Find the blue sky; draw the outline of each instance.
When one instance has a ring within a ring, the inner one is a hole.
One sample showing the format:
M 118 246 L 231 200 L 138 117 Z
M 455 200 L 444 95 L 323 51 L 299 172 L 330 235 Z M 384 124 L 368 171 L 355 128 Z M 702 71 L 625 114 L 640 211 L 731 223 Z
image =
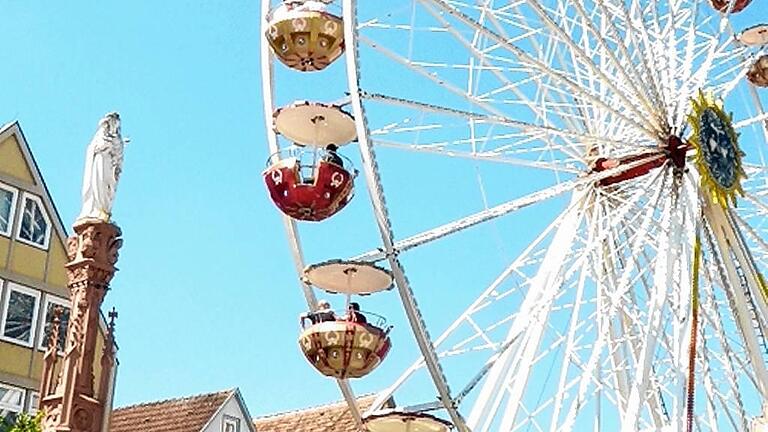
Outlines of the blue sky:
M 297 349 L 298 315 L 304 308 L 278 213 L 270 203 L 260 177 L 267 155 L 262 111 L 259 54 L 259 1 L 212 2 L 148 1 L 95 3 L 0 0 L 5 57 L 0 70 L 0 123 L 19 119 L 66 226 L 78 215 L 84 150 L 103 114 L 114 109 L 122 113 L 124 134 L 131 138 L 113 215 L 126 236 L 117 274 L 104 307 L 116 306 L 121 314 L 116 327 L 121 360 L 115 401 L 118 406 L 239 386 L 254 416 L 338 400 L 338 389 L 308 366 Z M 436 246 L 427 258 L 413 260 L 429 266 L 407 268 L 434 334 L 445 327 L 495 274 L 466 272 L 449 280 L 445 269 L 477 261 L 477 251 L 484 250 L 484 263 L 500 269 L 532 233 L 538 233 L 549 221 L 528 210 L 517 220 L 526 222 L 523 234 L 510 224 L 491 225 Z M 415 155 L 406 164 L 413 178 L 393 175 L 394 156 L 382 151 L 383 173 L 396 193 L 390 198 L 395 226 L 408 235 L 433 225 L 432 220 L 447 220 L 467 213 L 463 205 L 438 206 L 456 194 L 473 198 L 465 206 L 481 209 L 475 170 L 453 160 L 437 160 Z M 358 197 L 351 207 L 305 238 L 309 262 L 351 255 L 377 246 L 378 237 L 361 181 Z M 395 294 L 366 298 L 363 307 L 392 317 L 396 326 L 392 359 L 368 379 L 354 383 L 358 394 L 378 390 L 393 380 L 415 353 Z M 503 200 L 507 185 L 525 180 L 504 168 L 490 167 L 487 172 L 500 181 L 487 187 L 494 203 Z M 427 200 L 439 218 L 429 219 L 412 203 Z M 433 186 L 428 191 L 414 186 L 414 178 Z M 562 204 L 557 201 L 546 208 L 550 215 Z M 495 237 L 514 232 L 501 245 Z M 416 169 L 431 163 L 428 174 Z
M 228 1 L 226 9 L 213 2 L 196 2 L 193 8 L 182 2 L 143 2 L 99 4 L 55 4 L 48 2 L 2 2 L 4 44 L 7 54 L 0 76 L 3 98 L 0 107 L 0 123 L 19 119 L 66 226 L 78 213 L 84 150 L 101 116 L 112 109 L 122 112 L 125 135 L 131 137 L 114 214 L 126 237 L 117 275 L 104 305 L 119 307 L 118 334 L 120 365 L 116 405 L 184 395 L 240 386 L 254 415 L 338 399 L 337 390 L 305 365 L 296 348 L 297 314 L 305 307 L 292 277 L 293 270 L 278 216 L 268 200 L 259 176 L 267 156 L 261 111 L 258 46 L 259 4 L 253 1 Z M 313 383 L 311 392 L 303 383 Z
M 340 398 L 336 385 L 311 369 L 297 349 L 298 315 L 304 308 L 279 216 L 268 199 L 260 175 L 267 157 L 260 91 L 258 1 L 230 1 L 225 8 L 206 1 L 187 8 L 180 2 L 139 2 L 98 6 L 5 2 L 4 46 L 10 47 L 0 77 L 3 87 L 2 122 L 19 119 L 66 226 L 78 215 L 84 150 L 101 116 L 112 109 L 122 112 L 124 133 L 131 138 L 113 215 L 126 236 L 117 274 L 104 307 L 116 306 L 121 314 L 117 324 L 120 362 L 116 406 L 240 386 L 253 415 L 325 403 Z M 345 256 L 377 247 L 378 238 L 361 181 L 355 204 L 305 239 L 309 262 Z M 392 317 L 396 326 L 391 360 L 369 378 L 355 383 L 357 393 L 371 393 L 389 384 L 416 355 L 395 294 L 363 301 L 367 308 Z M 482 246 L 498 244 L 490 235 L 481 240 L 468 236 L 440 247 L 447 258 L 434 267 L 459 265 Z M 458 188 L 473 194 L 478 206 L 474 171 L 469 171 L 430 193 L 440 200 Z M 434 313 L 434 331 L 445 327 L 476 294 L 475 288 L 457 296 L 451 313 Z M 432 225 L 413 208 L 393 215 L 395 222 L 410 221 L 409 234 Z M 440 285 L 431 268 L 408 268 L 417 289 Z M 431 176 L 444 177 L 458 165 L 448 159 Z M 330 232 L 353 228 L 343 242 L 328 241 Z M 389 197 L 391 204 L 405 209 L 415 196 Z M 424 298 L 421 306 L 439 311 L 444 302 Z M 463 215 L 466 211 L 459 207 L 446 209 L 446 217 Z M 391 178 L 393 187 L 407 187 L 410 179 Z M 474 284 L 471 273 L 454 283 Z M 422 163 L 415 155 L 412 165 Z
M 305 362 L 297 347 L 298 316 L 305 308 L 278 213 L 269 200 L 260 175 L 268 156 L 263 122 L 259 57 L 259 1 L 228 1 L 225 8 L 214 2 L 167 2 L 108 3 L 100 5 L 2 2 L 4 43 L 8 54 L 0 72 L 3 98 L 0 107 L 0 122 L 19 120 L 66 226 L 70 225 L 79 212 L 84 151 L 104 113 L 117 109 L 123 116 L 123 133 L 131 139 L 113 213 L 125 236 L 117 274 L 103 308 L 117 307 L 120 314 L 117 324 L 120 363 L 115 406 L 239 387 L 254 416 L 336 401 L 342 397 L 333 381 L 322 377 Z M 378 238 L 361 182 L 356 204 L 307 239 L 308 263 L 363 252 L 377 246 Z M 395 294 L 386 297 L 362 302 L 368 309 L 396 316 L 395 348 L 386 369 L 354 385 L 358 394 L 380 390 L 397 376 L 416 353 Z M 349 245 L 328 240 L 329 232 L 353 226 L 350 238 L 361 243 Z M 459 309 L 437 321 L 443 328 Z M 471 296 L 457 298 L 463 306 Z

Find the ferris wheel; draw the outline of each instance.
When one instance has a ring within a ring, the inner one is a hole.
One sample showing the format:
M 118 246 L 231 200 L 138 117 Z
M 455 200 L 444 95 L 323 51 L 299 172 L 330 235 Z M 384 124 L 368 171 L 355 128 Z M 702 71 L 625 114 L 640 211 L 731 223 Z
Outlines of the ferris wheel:
M 312 312 L 298 342 L 308 361 L 323 374 L 336 379 L 360 430 L 377 431 L 768 431 L 768 286 L 762 275 L 768 264 L 768 116 L 763 109 L 768 83 L 768 26 L 741 18 L 766 5 L 748 0 L 263 0 L 262 76 L 270 158 L 263 176 L 271 197 L 281 212 L 301 287 Z M 494 272 L 461 289 L 473 297 L 447 326 L 423 311 L 449 292 L 410 283 L 420 266 L 449 258 L 435 245 L 461 238 L 456 247 L 476 248 L 472 232 L 513 234 L 490 243 L 516 243 L 514 254 L 474 265 L 457 263 L 440 270 L 461 275 Z M 418 356 L 365 412 L 358 406 L 349 381 L 363 378 L 392 357 L 390 326 L 349 306 L 359 295 L 366 295 L 366 310 L 384 296 L 398 296 L 404 313 L 397 332 L 410 328 Z M 374 230 L 378 240 L 364 251 L 331 244 L 333 255 L 305 263 L 307 244 L 299 240 L 353 210 L 370 218 L 355 229 Z M 318 291 L 346 296 L 346 316 L 318 306 Z M 452 168 L 464 163 L 475 176 L 471 189 L 451 178 Z M 474 189 L 475 201 L 449 198 Z M 392 395 L 402 406 L 383 407 Z

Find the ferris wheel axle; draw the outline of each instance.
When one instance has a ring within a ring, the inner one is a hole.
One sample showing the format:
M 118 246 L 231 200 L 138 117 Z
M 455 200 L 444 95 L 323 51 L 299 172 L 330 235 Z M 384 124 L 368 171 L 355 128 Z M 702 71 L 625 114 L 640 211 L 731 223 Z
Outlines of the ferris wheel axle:
M 687 143 L 685 143 L 678 137 L 673 135 L 668 138 L 666 146 L 658 150 L 651 152 L 645 152 L 620 158 L 612 158 L 600 157 L 595 161 L 592 172 L 600 172 L 641 160 L 651 158 L 646 162 L 626 170 L 617 175 L 608 177 L 603 179 L 597 183 L 601 186 L 608 186 L 646 175 L 652 170 L 662 166 L 669 160 L 677 169 L 683 169 L 685 165 L 686 154 L 690 147 Z

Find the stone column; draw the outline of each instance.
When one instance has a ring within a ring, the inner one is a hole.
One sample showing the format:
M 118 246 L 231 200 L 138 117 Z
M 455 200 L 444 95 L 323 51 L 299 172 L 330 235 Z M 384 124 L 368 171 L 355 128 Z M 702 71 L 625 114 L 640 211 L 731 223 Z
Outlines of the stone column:
M 96 219 L 81 219 L 74 224 L 75 235 L 68 239 L 68 257 L 70 261 L 66 266 L 72 305 L 62 366 L 55 387 L 48 389 L 47 394 L 41 394 L 41 408 L 45 413 L 43 424 L 43 432 L 101 432 L 105 401 L 96 394 L 94 386 L 94 364 L 97 339 L 99 335 L 100 308 L 110 282 L 116 270 L 115 265 L 122 242 L 120 229 L 114 224 Z M 44 370 L 43 377 L 53 372 Z M 104 342 L 111 344 L 111 339 Z

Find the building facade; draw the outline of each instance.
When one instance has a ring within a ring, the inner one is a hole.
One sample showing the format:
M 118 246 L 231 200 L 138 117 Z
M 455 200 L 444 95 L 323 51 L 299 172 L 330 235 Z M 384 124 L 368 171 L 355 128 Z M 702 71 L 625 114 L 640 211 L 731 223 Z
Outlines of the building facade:
M 66 245 L 67 234 L 18 122 L 0 126 L 0 416 L 12 416 L 20 412 L 35 412 L 39 403 L 39 391 L 43 362 L 43 354 L 50 334 L 53 311 L 57 306 L 62 309 L 59 348 L 63 352 L 70 305 L 65 266 L 67 262 Z M 104 344 L 103 327 L 96 347 L 99 353 Z M 96 383 L 100 382 L 100 364 L 96 361 Z

